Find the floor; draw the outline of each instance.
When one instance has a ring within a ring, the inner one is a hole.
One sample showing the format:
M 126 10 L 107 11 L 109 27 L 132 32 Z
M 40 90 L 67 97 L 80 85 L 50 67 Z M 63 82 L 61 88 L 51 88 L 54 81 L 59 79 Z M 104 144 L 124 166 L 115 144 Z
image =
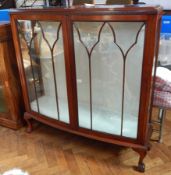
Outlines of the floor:
M 135 175 L 142 174 L 135 171 L 133 167 L 138 163 L 138 155 L 131 149 L 104 143 L 73 135 L 38 123 L 34 131 L 30 134 L 26 133 L 24 127 L 18 131 L 14 131 L 0 126 L 0 174 L 5 171 L 15 167 L 20 168 L 30 173 L 30 175 Z M 165 124 L 163 142 L 162 144 L 152 142 L 152 149 L 145 158 L 146 170 L 145 175 L 171 175 L 171 112 L 168 112 L 166 117 Z

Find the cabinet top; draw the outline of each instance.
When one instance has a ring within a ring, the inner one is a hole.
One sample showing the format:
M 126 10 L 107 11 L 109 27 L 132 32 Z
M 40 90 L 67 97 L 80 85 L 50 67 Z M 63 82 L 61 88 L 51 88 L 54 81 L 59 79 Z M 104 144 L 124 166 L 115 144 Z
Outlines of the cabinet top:
M 37 8 L 27 9 L 29 8 L 16 9 L 10 10 L 11 14 L 18 14 L 18 13 L 22 14 L 22 13 L 26 15 L 32 13 L 45 13 L 49 14 L 50 13 L 70 15 L 75 14 L 98 14 L 96 15 L 103 14 L 101 15 L 106 14 L 127 15 L 143 15 L 148 14 L 152 15 L 154 14 L 158 14 L 162 12 L 162 7 L 158 5 L 154 6 L 146 5 L 102 5 L 98 4 L 100 5 L 85 5 L 66 7 L 44 7 L 36 9 Z

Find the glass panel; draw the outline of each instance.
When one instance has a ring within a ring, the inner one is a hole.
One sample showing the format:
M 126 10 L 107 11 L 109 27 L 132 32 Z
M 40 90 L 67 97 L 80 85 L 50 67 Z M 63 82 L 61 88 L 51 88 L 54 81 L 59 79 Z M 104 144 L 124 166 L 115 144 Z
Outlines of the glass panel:
M 78 22 L 74 22 L 74 37 L 76 61 L 77 82 L 78 100 L 79 122 L 79 127 L 90 128 L 99 131 L 114 134 L 120 135 L 121 131 L 121 92 L 122 82 L 120 77 L 122 77 L 122 56 L 115 45 L 113 45 L 112 32 L 107 24 L 105 27 L 103 22 L 90 23 Z M 114 54 L 118 56 L 114 61 L 112 55 Z M 119 89 L 119 93 L 113 89 Z M 112 70 L 118 70 L 116 73 Z M 92 56 L 90 54 L 92 49 Z M 114 124 L 117 127 L 113 127 Z M 100 39 L 100 42 L 97 41 Z
M 33 106 L 35 107 L 31 107 L 32 110 L 36 112 L 38 112 L 38 104 L 37 97 L 35 92 L 38 91 L 36 87 L 37 83 L 34 82 L 38 82 L 38 78 L 39 67 L 35 65 L 32 59 L 30 59 L 29 50 L 31 40 L 32 36 L 31 27 L 31 22 L 29 21 L 19 21 L 18 25 L 19 35 L 21 50 L 22 54 L 23 62 L 25 73 L 27 86 L 29 98 L 30 102 L 35 102 L 36 100 L 36 105 Z M 37 81 L 35 81 L 36 79 Z
M 135 23 L 133 24 L 132 24 L 135 34 L 136 35 L 138 30 L 140 29 L 142 29 L 141 30 L 138 36 L 138 39 L 136 44 L 130 51 L 127 56 L 125 66 L 125 85 L 124 96 L 124 100 L 123 127 L 123 132 L 122 130 L 123 136 L 134 138 L 138 137 L 137 136 L 138 123 L 139 107 L 140 95 L 141 83 L 142 67 L 144 46 L 145 28 L 146 27 L 141 28 L 143 24 L 141 23 Z M 136 40 L 136 36 L 135 37 L 134 35 L 134 40 Z M 129 33 L 128 34 L 128 36 L 132 36 Z
M 140 86 L 144 40 L 144 34 L 143 23 L 139 22 L 112 22 L 108 23 L 98 22 L 74 22 L 74 37 L 75 53 L 76 65 L 78 100 L 79 122 L 79 126 L 102 132 L 118 135 L 122 135 L 127 137 L 136 138 L 137 132 L 138 118 L 140 91 Z M 128 104 L 130 104 L 130 109 L 128 105 Z
M 66 79 L 65 66 L 63 44 L 62 27 L 60 22 L 55 22 L 33 21 L 19 21 L 18 26 L 20 33 L 20 40 L 22 51 L 24 66 L 27 62 L 27 68 L 25 65 L 25 71 L 30 102 L 31 109 L 44 115 L 64 122 L 69 123 L 68 103 L 66 87 Z M 30 84 L 30 78 L 33 81 Z
M 5 90 L 3 84 L 2 86 L 2 82 L 0 82 L 0 111 L 1 113 L 5 113 L 9 112 L 5 97 L 4 90 Z
M 88 48 L 89 48 L 90 43 L 86 43 L 85 39 L 90 40 L 91 40 L 90 35 L 87 34 L 89 33 L 83 32 L 78 33 L 76 30 L 76 28 L 74 28 L 74 40 L 76 63 L 77 82 L 77 88 L 78 104 L 79 108 L 78 109 L 79 117 L 78 122 L 79 120 L 79 125 L 80 127 L 89 128 L 90 130 L 91 126 L 90 111 L 90 107 L 89 102 L 90 104 L 90 100 L 89 89 L 90 91 L 89 84 L 90 81 L 89 76 L 89 67 L 88 69 L 89 62 L 89 58 L 86 51 L 85 47 L 82 45 L 80 40 L 79 37 L 84 41 Z M 84 24 L 82 28 L 82 23 L 77 23 L 75 27 L 79 27 L 79 30 L 82 31 L 86 30 L 85 26 Z M 82 38 L 79 34 L 83 34 Z M 92 24 L 90 23 L 89 23 L 90 25 Z
M 108 133 L 117 135 L 121 135 L 121 122 L 122 100 L 122 81 L 123 73 L 122 69 L 123 61 L 122 55 L 120 51 L 117 46 L 118 45 L 113 44 L 113 34 L 111 29 L 109 25 L 105 24 L 102 29 L 101 33 L 99 33 L 100 37 L 100 42 L 96 46 L 93 51 L 91 59 L 92 61 L 91 72 L 92 70 L 92 109 L 93 107 L 92 129 L 98 131 L 102 131 Z

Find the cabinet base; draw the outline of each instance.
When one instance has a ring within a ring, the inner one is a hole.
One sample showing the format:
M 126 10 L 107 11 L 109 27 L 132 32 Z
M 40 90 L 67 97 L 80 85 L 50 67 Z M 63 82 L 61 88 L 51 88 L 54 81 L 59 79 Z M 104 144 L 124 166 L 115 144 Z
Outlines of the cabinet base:
M 95 135 L 93 131 L 87 133 L 82 131 L 78 130 L 77 131 L 73 130 L 72 129 L 65 126 L 61 126 L 54 121 L 49 122 L 50 119 L 47 120 L 47 118 L 42 116 L 36 117 L 36 115 L 32 115 L 32 114 L 27 112 L 24 114 L 24 118 L 27 123 L 27 132 L 30 133 L 32 132 L 33 128 L 32 119 L 34 119 L 43 123 L 47 124 L 51 126 L 68 132 L 79 135 L 92 139 L 93 139 L 105 142 L 110 143 L 127 147 L 131 147 L 134 151 L 138 153 L 140 157 L 139 160 L 138 165 L 135 169 L 140 172 L 144 172 L 145 170 L 145 165 L 143 162 L 144 159 L 147 153 L 147 151 L 149 151 L 151 147 L 150 144 L 146 146 L 138 145 L 140 144 L 131 143 L 127 143 L 127 142 L 123 140 L 124 141 L 119 140 L 121 141 L 116 140 L 113 138 L 105 138 L 104 134 L 102 138 L 102 136 L 97 136 L 97 133 L 95 133 Z
M 23 125 L 21 122 L 17 121 L 16 122 L 11 120 L 12 119 L 0 118 L 0 125 L 2 126 L 16 130 L 22 127 Z

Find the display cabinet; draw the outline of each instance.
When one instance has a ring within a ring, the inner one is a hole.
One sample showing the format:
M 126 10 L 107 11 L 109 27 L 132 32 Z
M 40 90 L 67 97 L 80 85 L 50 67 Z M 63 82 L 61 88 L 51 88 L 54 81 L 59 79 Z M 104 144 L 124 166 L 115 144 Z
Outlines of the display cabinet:
M 32 130 L 31 118 L 37 120 L 52 126 L 72 133 L 107 142 L 124 146 L 131 147 L 140 155 L 138 166 L 138 171 L 144 171 L 144 165 L 143 160 L 149 148 L 149 140 L 151 129 L 150 117 L 151 105 L 151 100 L 156 57 L 157 53 L 161 13 L 161 8 L 158 6 L 154 7 L 148 6 L 109 6 L 97 5 L 93 7 L 78 6 L 69 8 L 20 10 L 12 11 L 11 16 L 12 29 L 22 88 L 26 110 L 24 117 L 28 124 L 28 131 Z
M 11 27 L 9 23 L 7 22 L 0 22 L 0 125 L 1 125 L 14 129 L 18 129 L 21 125 L 21 120 L 23 108 L 22 109 L 23 104 L 20 85 L 19 77 L 16 60 L 14 48 L 12 38 Z

